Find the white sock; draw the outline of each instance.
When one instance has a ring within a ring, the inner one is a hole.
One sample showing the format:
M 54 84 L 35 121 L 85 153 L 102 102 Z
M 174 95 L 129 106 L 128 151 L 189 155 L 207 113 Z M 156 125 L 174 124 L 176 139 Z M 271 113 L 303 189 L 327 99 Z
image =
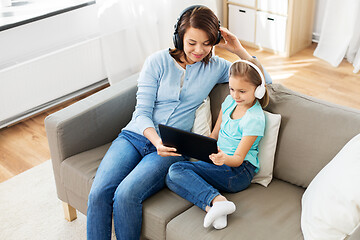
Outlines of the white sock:
M 225 216 L 232 213 L 236 210 L 236 207 L 234 203 L 229 201 L 217 201 L 219 202 L 215 202 L 209 211 L 206 215 L 204 219 L 204 227 L 206 228 L 210 226 L 217 218 L 223 215 L 225 215 Z
M 219 217 L 214 220 L 213 225 L 214 228 L 219 230 L 225 228 L 227 225 L 227 215 L 223 215 Z

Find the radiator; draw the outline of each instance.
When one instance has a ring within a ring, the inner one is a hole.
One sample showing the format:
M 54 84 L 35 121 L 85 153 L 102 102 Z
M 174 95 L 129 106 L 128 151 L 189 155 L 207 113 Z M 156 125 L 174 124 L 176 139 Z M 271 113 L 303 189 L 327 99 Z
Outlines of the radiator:
M 107 81 L 102 59 L 101 47 L 99 38 L 94 38 L 76 44 L 41 56 L 0 70 L 0 128 L 4 127 L 45 109 L 75 96 L 103 84 Z

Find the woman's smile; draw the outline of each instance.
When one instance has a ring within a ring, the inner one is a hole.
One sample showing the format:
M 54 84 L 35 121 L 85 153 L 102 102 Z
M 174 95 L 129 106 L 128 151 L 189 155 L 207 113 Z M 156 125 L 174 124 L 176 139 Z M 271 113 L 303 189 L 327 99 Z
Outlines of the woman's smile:
M 198 54 L 192 53 L 194 57 L 199 59 L 203 57 L 203 54 Z

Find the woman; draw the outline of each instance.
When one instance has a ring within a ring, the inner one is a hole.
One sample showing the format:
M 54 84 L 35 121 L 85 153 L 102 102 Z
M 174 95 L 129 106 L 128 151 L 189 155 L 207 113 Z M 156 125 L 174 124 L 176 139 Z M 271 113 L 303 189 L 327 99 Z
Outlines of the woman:
M 138 81 L 137 103 L 132 119 L 113 142 L 103 159 L 97 171 L 89 196 L 87 218 L 87 233 L 88 239 L 111 239 L 111 222 L 113 213 L 115 231 L 117 239 L 139 239 L 141 234 L 142 214 L 142 202 L 160 190 L 165 186 L 165 177 L 171 164 L 187 159 L 176 153 L 176 149 L 164 146 L 158 133 L 158 124 L 160 123 L 186 130 L 190 130 L 193 124 L 196 110 L 217 83 L 228 82 L 228 71 L 231 63 L 216 56 L 212 57 L 213 46 L 219 41 L 219 45 L 245 59 L 251 57 L 242 46 L 236 37 L 226 29 L 221 29 L 217 17 L 209 8 L 202 6 L 193 6 L 182 11 L 175 28 L 174 39 L 175 49 L 166 49 L 153 54 L 145 62 Z M 220 41 L 220 35 L 224 38 Z

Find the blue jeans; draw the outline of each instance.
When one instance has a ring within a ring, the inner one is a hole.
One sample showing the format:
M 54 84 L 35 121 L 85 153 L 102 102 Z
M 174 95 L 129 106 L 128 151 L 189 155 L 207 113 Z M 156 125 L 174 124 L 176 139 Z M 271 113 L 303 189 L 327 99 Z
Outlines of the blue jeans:
M 184 160 L 184 157 L 162 157 L 158 155 L 155 146 L 145 137 L 129 131 L 122 131 L 112 144 L 102 160 L 97 171 L 88 199 L 87 222 L 87 240 L 98 239 L 111 239 L 111 232 L 112 216 L 114 219 L 115 233 L 118 240 L 122 239 L 131 240 L 140 238 L 142 221 L 142 202 L 160 190 L 165 187 L 165 178 L 169 168 L 173 163 Z
M 180 162 L 173 164 L 170 168 L 166 179 L 166 183 L 169 189 L 176 193 L 183 198 L 191 202 L 205 211 L 206 206 L 211 206 L 211 202 L 216 196 L 220 195 L 219 191 L 232 192 L 232 193 L 241 191 L 245 189 L 249 186 L 257 168 L 247 161 L 244 161 L 242 165 L 238 167 L 230 167 L 225 165 L 219 166 L 209 163 L 201 161 L 195 162 L 188 162 Z

